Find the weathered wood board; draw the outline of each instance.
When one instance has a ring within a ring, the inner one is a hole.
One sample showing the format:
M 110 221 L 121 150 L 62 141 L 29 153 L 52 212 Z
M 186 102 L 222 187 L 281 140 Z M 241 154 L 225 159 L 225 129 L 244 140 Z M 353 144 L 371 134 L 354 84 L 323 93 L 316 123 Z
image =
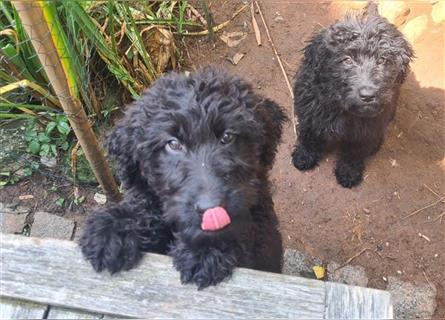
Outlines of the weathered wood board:
M 43 319 L 48 307 L 45 305 L 38 304 L 33 302 L 21 301 L 14 300 L 6 298 L 0 298 L 0 319 Z
M 116 276 L 95 273 L 89 264 L 84 261 L 76 244 L 72 242 L 50 239 L 27 238 L 22 236 L 2 234 L 1 257 L 2 271 L 0 296 L 95 313 L 126 317 L 163 318 L 307 318 L 315 319 L 332 318 L 392 318 L 392 309 L 389 293 L 377 290 L 347 286 L 285 275 L 268 273 L 238 268 L 231 279 L 217 286 L 198 291 L 194 285 L 182 285 L 169 257 L 148 253 L 139 267 L 128 272 L 124 272 Z

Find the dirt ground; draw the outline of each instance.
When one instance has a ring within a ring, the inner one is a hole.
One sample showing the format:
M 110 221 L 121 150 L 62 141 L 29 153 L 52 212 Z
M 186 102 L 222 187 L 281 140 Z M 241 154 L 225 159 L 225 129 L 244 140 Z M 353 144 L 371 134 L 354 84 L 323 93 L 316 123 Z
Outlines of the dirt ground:
M 338 186 L 333 173 L 335 158 L 333 154 L 328 154 L 315 170 L 302 174 L 291 165 L 290 154 L 296 137 L 290 123 L 285 129 L 283 139 L 271 177 L 275 187 L 274 200 L 280 223 L 285 246 L 301 250 L 327 261 L 343 262 L 366 249 L 350 263 L 364 266 L 370 279 L 369 286 L 384 289 L 387 285 L 382 277 L 395 276 L 407 281 L 433 282 L 438 290 L 438 307 L 434 317 L 445 318 L 445 260 L 444 247 L 445 221 L 440 221 L 439 216 L 445 209 L 444 202 L 436 203 L 445 194 L 444 161 L 445 136 L 444 117 L 444 45 L 443 24 L 429 29 L 414 46 L 417 57 L 412 67 L 413 71 L 403 86 L 396 118 L 389 126 L 385 143 L 378 154 L 368 161 L 364 181 L 360 186 L 351 190 Z M 264 45 L 258 48 L 251 25 L 250 13 L 246 12 L 235 20 L 226 32 L 242 31 L 247 23 L 248 36 L 237 47 L 229 48 L 219 40 L 213 48 L 201 41 L 189 43 L 189 51 L 197 67 L 211 63 L 220 65 L 250 81 L 258 91 L 281 104 L 292 116 L 292 101 L 282 74 L 267 39 L 259 15 L 255 15 L 261 30 Z M 305 1 L 262 1 L 262 10 L 274 42 L 290 80 L 298 67 L 302 49 L 313 34 L 341 16 L 341 10 L 334 10 L 330 4 Z M 221 12 L 229 13 L 235 11 L 240 5 L 240 1 L 220 1 L 220 14 L 216 15 L 217 21 L 224 21 L 227 16 L 221 18 Z M 417 4 L 411 10 L 411 16 L 429 11 L 428 4 Z M 246 54 L 235 67 L 227 60 L 237 52 Z M 434 204 L 407 219 L 403 218 L 416 210 Z
M 438 217 L 445 211 L 445 204 L 439 200 L 445 196 L 444 161 L 445 136 L 444 125 L 444 44 L 443 25 L 429 25 L 428 30 L 414 44 L 417 57 L 412 67 L 413 71 L 403 87 L 395 120 L 389 126 L 385 143 L 378 154 L 368 161 L 364 181 L 359 187 L 350 190 L 338 186 L 332 171 L 336 159 L 333 154 L 327 155 L 315 170 L 302 174 L 291 165 L 290 154 L 296 138 L 291 124 L 286 126 L 283 139 L 271 177 L 274 184 L 274 199 L 285 246 L 306 252 L 327 262 L 334 261 L 342 263 L 355 256 L 351 263 L 363 266 L 370 280 L 368 286 L 383 289 L 387 286 L 384 278 L 395 276 L 407 281 L 434 283 L 438 290 L 436 318 L 445 318 L 445 258 L 444 247 L 445 222 Z M 221 66 L 251 82 L 258 92 L 278 102 L 292 115 L 292 100 L 258 14 L 256 16 L 261 30 L 263 45 L 258 48 L 253 31 L 249 10 L 245 10 L 226 27 L 226 32 L 245 31 L 248 35 L 237 47 L 230 47 L 218 39 L 213 45 L 204 38 L 188 39 L 186 42 L 191 69 L 213 63 Z M 298 67 L 302 49 L 313 34 L 341 16 L 341 10 L 334 10 L 329 3 L 305 1 L 277 1 L 262 1 L 262 10 L 287 73 L 291 80 Z M 20 194 L 34 193 L 36 198 L 24 204 L 63 215 L 65 211 L 52 204 L 58 195 L 43 190 L 42 186 L 53 181 L 51 176 L 41 174 L 25 183 L 3 189 L 0 201 L 14 202 Z M 224 21 L 243 4 L 240 0 L 216 0 L 211 7 L 217 23 Z M 423 13 L 429 10 L 430 2 L 417 2 L 409 14 Z M 83 188 L 81 192 L 87 196 L 86 209 L 92 205 L 94 188 Z M 84 216 L 79 207 L 67 214 L 81 224 Z M 244 57 L 236 66 L 227 60 L 236 53 L 243 53 Z M 404 219 L 407 215 L 423 208 L 411 217 Z M 66 190 L 71 190 L 67 181 Z

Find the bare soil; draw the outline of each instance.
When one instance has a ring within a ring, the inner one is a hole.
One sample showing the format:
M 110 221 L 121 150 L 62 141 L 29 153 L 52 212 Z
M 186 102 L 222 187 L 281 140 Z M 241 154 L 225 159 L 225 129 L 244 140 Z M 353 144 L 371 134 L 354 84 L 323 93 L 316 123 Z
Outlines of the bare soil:
M 364 266 L 369 277 L 369 287 L 385 289 L 386 285 L 384 278 L 395 276 L 407 281 L 432 283 L 438 288 L 436 319 L 445 318 L 445 255 L 444 250 L 445 216 L 442 221 L 439 217 L 445 210 L 445 204 L 439 200 L 445 196 L 444 161 L 445 134 L 444 81 L 444 44 L 443 25 L 429 25 L 428 31 L 414 45 L 417 55 L 413 70 L 403 87 L 395 120 L 389 126 L 385 142 L 381 149 L 367 164 L 364 183 L 350 191 L 337 185 L 333 172 L 335 154 L 328 154 L 316 169 L 302 174 L 291 165 L 290 154 L 296 138 L 291 122 L 285 127 L 283 140 L 271 176 L 274 186 L 274 200 L 281 227 L 285 247 L 294 248 L 327 261 L 343 263 L 353 258 L 350 263 Z M 251 23 L 250 10 L 245 10 L 225 28 L 225 32 L 246 31 L 249 35 L 236 47 L 230 48 L 217 38 L 213 44 L 205 38 L 187 38 L 186 43 L 191 69 L 210 64 L 220 65 L 251 82 L 257 91 L 282 105 L 292 118 L 292 100 L 258 14 L 256 18 L 260 26 L 263 42 L 262 46 L 257 46 Z M 303 47 L 313 34 L 340 17 L 327 3 L 304 1 L 262 1 L 262 11 L 270 29 L 271 35 L 291 80 L 297 69 Z M 18 195 L 33 194 L 35 198 L 20 202 L 37 210 L 44 210 L 71 217 L 80 225 L 85 215 L 81 207 L 73 206 L 68 210 L 53 205 L 58 195 L 48 191 L 56 178 L 47 174 L 39 174 L 21 183 L 1 190 L 0 202 L 19 202 Z M 210 1 L 216 23 L 224 22 L 242 5 L 242 1 L 230 0 Z M 83 208 L 88 208 L 94 204 L 92 198 L 97 188 L 87 187 L 80 190 L 81 195 L 86 195 L 87 201 Z M 429 3 L 423 2 L 412 9 L 411 14 L 428 11 Z M 228 60 L 236 53 L 246 54 L 236 66 Z M 67 186 L 62 192 L 72 192 L 72 187 Z M 415 211 L 412 217 L 404 218 Z M 277 15 L 284 17 L 281 22 Z

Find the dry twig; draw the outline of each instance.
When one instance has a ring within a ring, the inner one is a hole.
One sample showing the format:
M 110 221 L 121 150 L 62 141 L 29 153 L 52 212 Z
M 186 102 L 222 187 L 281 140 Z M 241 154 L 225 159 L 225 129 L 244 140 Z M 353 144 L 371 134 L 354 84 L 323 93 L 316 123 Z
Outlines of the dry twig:
M 429 278 L 428 278 L 426 273 L 424 269 L 422 267 L 422 272 L 427 282 L 432 289 L 433 289 L 435 288 L 431 282 L 430 282 Z
M 416 210 L 408 215 L 402 218 L 402 220 L 404 220 L 412 216 L 417 214 L 426 209 L 432 207 L 445 200 L 445 197 L 441 197 L 436 201 L 424 207 L 417 210 Z
M 427 185 L 425 183 L 424 186 L 426 188 L 432 193 L 439 198 L 443 196 L 440 195 Z
M 340 268 L 343 267 L 348 264 L 356 258 L 363 254 L 364 252 L 369 251 L 367 250 L 374 251 L 370 248 L 365 248 L 363 249 L 358 253 L 349 258 L 349 259 L 340 266 Z
M 258 24 L 255 17 L 254 6 L 253 1 L 251 4 L 251 8 L 252 24 L 254 31 L 256 39 L 258 46 L 262 46 L 261 35 Z
M 436 219 L 433 220 L 434 222 L 440 219 L 440 223 L 442 223 L 442 219 L 443 220 L 445 216 L 445 212 L 443 212 L 437 216 Z
M 280 67 L 291 96 L 292 100 L 294 97 L 292 87 L 286 73 L 280 57 L 277 51 L 273 41 L 270 34 L 269 29 L 267 25 L 264 17 L 260 7 L 258 1 L 255 1 L 255 4 L 259 13 L 265 29 L 267 34 L 268 40 L 270 43 Z M 294 110 L 293 113 L 292 118 L 293 124 L 294 132 L 296 135 L 296 116 Z
M 193 14 L 197 17 L 204 26 L 207 26 L 207 22 L 204 17 L 200 14 L 198 10 L 194 8 L 191 4 L 188 4 L 188 7 Z
M 244 5 L 234 13 L 230 19 L 212 28 L 211 30 L 216 33 L 224 28 L 237 16 L 244 10 L 248 7 L 248 4 Z M 203 30 L 205 31 L 195 32 L 185 32 L 184 35 L 189 36 L 201 36 L 209 34 L 209 30 Z

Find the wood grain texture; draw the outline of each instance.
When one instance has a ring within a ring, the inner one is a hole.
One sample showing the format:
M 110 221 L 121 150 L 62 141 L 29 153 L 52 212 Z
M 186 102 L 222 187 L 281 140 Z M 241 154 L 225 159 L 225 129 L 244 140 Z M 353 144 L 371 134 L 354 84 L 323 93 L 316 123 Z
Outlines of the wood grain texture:
M 335 283 L 326 282 L 326 304 L 325 319 L 393 319 L 393 310 L 391 302 L 391 297 L 389 292 Z
M 47 306 L 31 302 L 19 301 L 6 298 L 0 298 L 0 319 L 43 319 L 47 308 Z M 3 292 L 3 286 L 2 289 Z
M 96 314 L 82 311 L 78 310 L 62 308 L 63 307 L 55 307 L 51 306 L 50 305 L 48 314 L 46 319 L 103 319 L 104 316 L 100 314 Z
M 2 267 L 1 296 L 25 300 L 96 313 L 127 317 L 160 318 L 301 318 L 321 319 L 333 315 L 337 319 L 339 313 L 354 315 L 353 318 L 377 318 L 378 316 L 368 317 L 368 307 L 355 306 L 350 299 L 338 312 L 334 310 L 334 305 L 341 303 L 336 296 L 344 298 L 349 291 L 344 289 L 342 285 L 332 284 L 328 285 L 330 297 L 326 297 L 326 284 L 321 281 L 238 268 L 231 279 L 217 286 L 198 291 L 194 285 L 182 285 L 179 280 L 179 275 L 173 268 L 169 257 L 153 254 L 146 254 L 140 266 L 136 269 L 113 276 L 95 273 L 89 264 L 84 261 L 76 244 L 72 242 L 50 239 L 39 239 L 13 235 L 2 235 L 1 258 Z M 375 311 L 381 306 L 389 306 L 389 295 L 378 290 L 355 288 L 357 297 L 361 299 L 372 299 L 376 304 L 369 310 L 377 315 L 389 313 Z M 382 299 L 369 297 L 382 295 Z

